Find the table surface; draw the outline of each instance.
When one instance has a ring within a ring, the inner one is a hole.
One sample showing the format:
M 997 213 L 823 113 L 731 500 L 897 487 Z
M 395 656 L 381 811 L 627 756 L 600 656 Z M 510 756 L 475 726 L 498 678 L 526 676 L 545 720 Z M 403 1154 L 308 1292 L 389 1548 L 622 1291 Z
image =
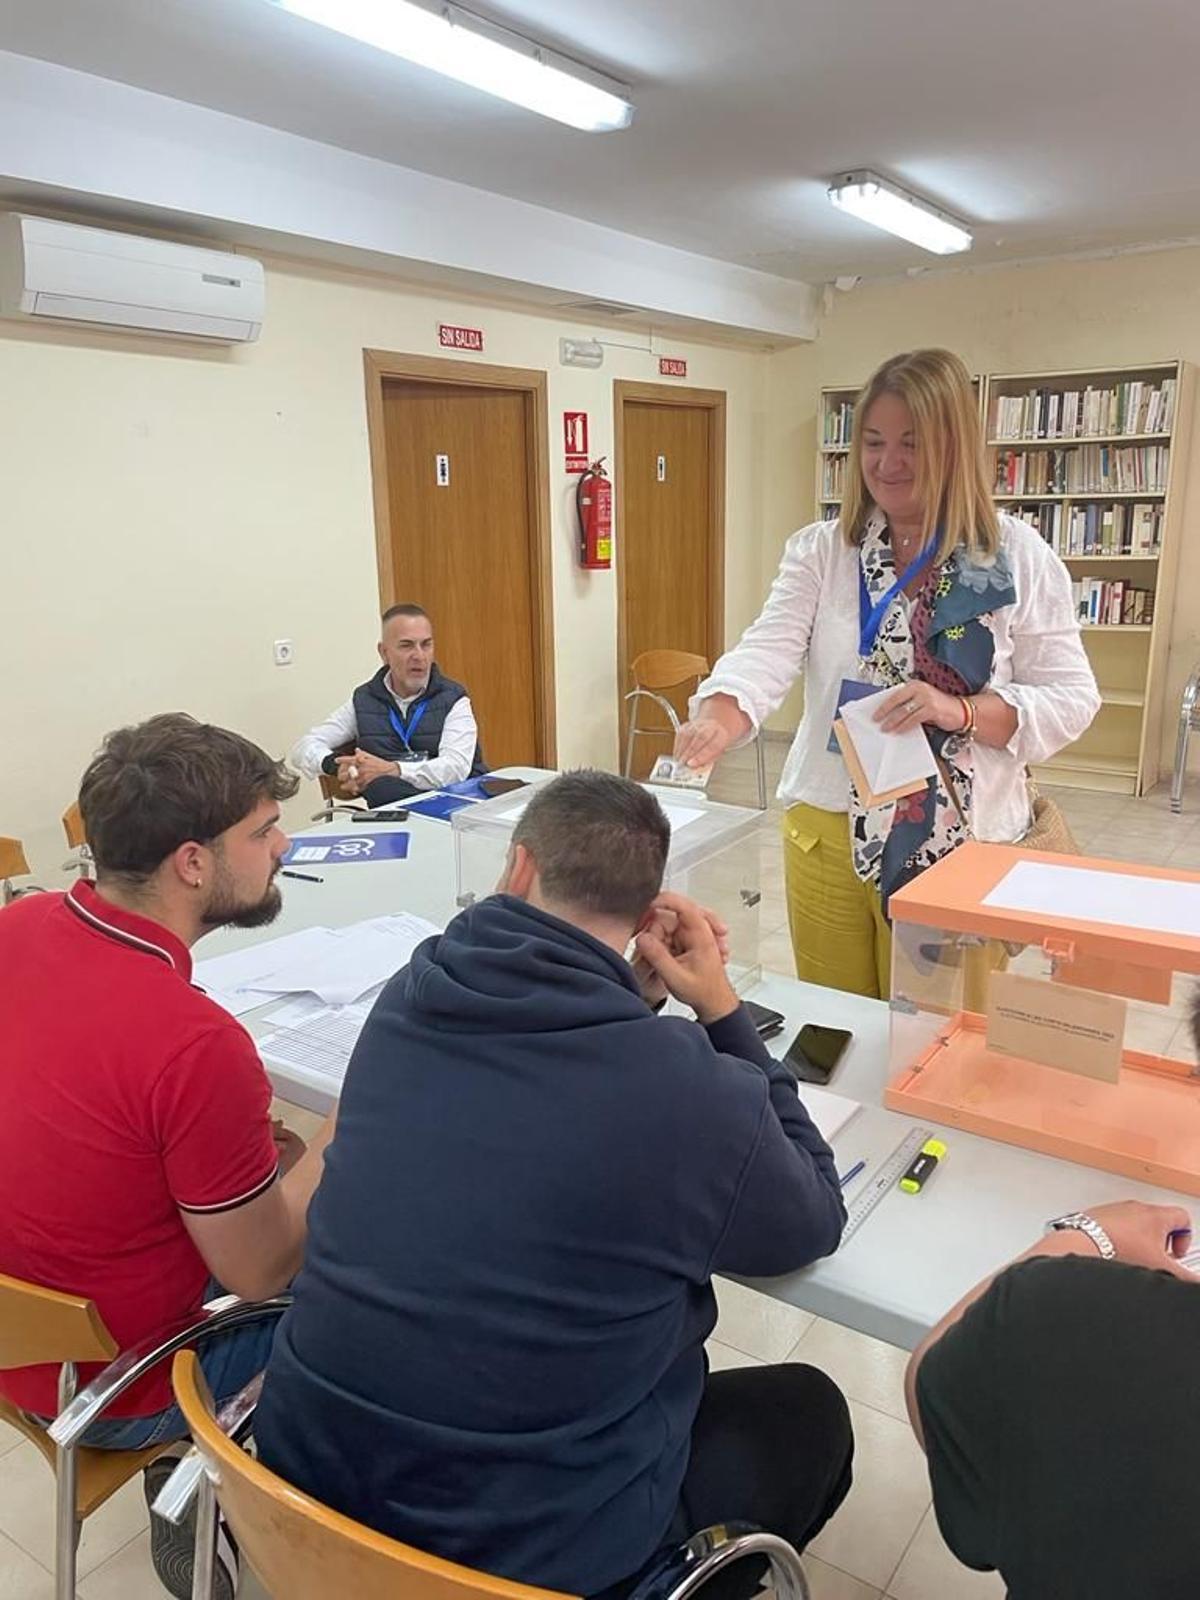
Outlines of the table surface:
M 784 1278 L 756 1281 L 755 1287 L 783 1301 L 900 1347 L 912 1348 L 968 1288 L 1034 1242 L 1051 1216 L 1125 1197 L 1190 1206 L 1190 1197 L 956 1130 L 940 1130 L 949 1153 L 918 1196 L 893 1188 L 836 1256 Z M 284 908 L 278 920 L 265 930 L 219 930 L 195 951 L 198 960 L 314 925 L 338 927 L 390 912 L 411 912 L 442 926 L 456 914 L 454 846 L 450 823 L 413 816 L 403 825 L 410 835 L 408 859 L 308 867 L 322 882 L 283 880 Z M 854 1038 L 829 1088 L 862 1103 L 862 1108 L 833 1141 L 839 1169 L 892 1152 L 913 1128 L 935 1126 L 882 1108 L 889 1056 L 889 1011 L 887 1004 L 768 973 L 746 996 L 784 1013 L 787 1026 L 768 1047 L 779 1056 L 802 1023 L 810 1022 L 850 1029 Z M 268 1071 L 280 1097 L 322 1113 L 332 1105 L 327 1088 L 268 1062 Z M 336 817 L 295 835 L 319 840 L 323 833 L 384 831 Z M 241 1019 L 254 1035 L 268 1032 L 275 1001 Z M 498 775 L 544 777 L 531 769 L 511 768 Z

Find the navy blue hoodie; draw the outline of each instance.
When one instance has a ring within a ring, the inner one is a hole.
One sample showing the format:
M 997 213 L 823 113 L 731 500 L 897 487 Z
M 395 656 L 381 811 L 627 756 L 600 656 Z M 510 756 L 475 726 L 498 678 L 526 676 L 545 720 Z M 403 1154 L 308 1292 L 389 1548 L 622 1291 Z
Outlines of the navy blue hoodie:
M 581 929 L 509 896 L 493 896 L 461 914 L 386 985 L 363 1030 L 347 1072 L 336 1134 L 309 1217 L 309 1245 L 294 1304 L 280 1326 L 254 1431 L 263 1461 L 325 1504 L 419 1548 L 494 1574 L 578 1593 L 594 1593 L 634 1572 L 663 1542 L 675 1511 L 707 1368 L 702 1346 L 716 1319 L 712 1273 L 784 1274 L 836 1249 L 845 1217 L 831 1153 L 799 1102 L 794 1079 L 765 1052 L 743 1008 L 707 1030 L 688 1020 L 656 1017 L 641 998 L 629 964 Z

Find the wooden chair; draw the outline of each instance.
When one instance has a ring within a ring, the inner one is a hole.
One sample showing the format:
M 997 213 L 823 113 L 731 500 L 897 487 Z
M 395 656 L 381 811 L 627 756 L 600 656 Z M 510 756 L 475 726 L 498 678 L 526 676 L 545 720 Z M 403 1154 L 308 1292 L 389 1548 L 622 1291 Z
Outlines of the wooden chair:
M 171 1378 L 203 1469 L 198 1473 L 186 1458 L 173 1476 L 186 1483 L 190 1475 L 198 1494 L 196 1572 L 209 1577 L 209 1588 L 193 1587 L 195 1600 L 209 1600 L 219 1506 L 245 1558 L 268 1593 L 294 1600 L 320 1600 L 351 1595 L 357 1600 L 563 1600 L 563 1595 L 478 1572 L 428 1554 L 364 1527 L 297 1490 L 245 1453 L 229 1434 L 247 1427 L 257 1392 L 233 1401 L 217 1416 L 195 1355 L 188 1350 L 176 1356 Z M 758 1530 L 733 1526 L 710 1529 L 687 1542 L 656 1575 L 655 1595 L 667 1600 L 684 1600 L 715 1572 L 746 1556 L 766 1557 L 779 1600 L 806 1600 L 808 1592 L 797 1553 L 786 1541 Z M 182 1518 L 191 1500 L 186 1496 L 171 1498 L 171 1482 L 155 1504 L 160 1513 Z
M 78 1363 L 110 1360 L 117 1352 L 116 1344 L 91 1300 L 50 1291 L 14 1278 L 0 1276 L 0 1370 L 38 1363 L 54 1363 L 60 1366 L 58 1393 L 60 1410 L 74 1398 Z M 79 1533 L 84 1521 L 162 1451 L 162 1446 L 140 1451 L 109 1451 L 79 1447 L 64 1449 L 55 1445 L 44 1428 L 26 1418 L 22 1412 L 0 1396 L 0 1417 L 34 1444 L 56 1476 L 56 1596 L 72 1600 L 75 1594 L 75 1562 Z
M 624 771 L 626 777 L 632 776 L 635 739 L 643 737 L 655 737 L 661 739 L 669 733 L 677 733 L 681 724 L 679 716 L 666 692 L 688 686 L 692 691 L 711 670 L 708 661 L 701 655 L 675 650 L 664 649 L 643 652 L 630 664 L 634 687 L 624 698 L 629 706 Z M 637 713 L 643 699 L 656 704 L 667 718 L 668 728 L 638 726 Z M 767 805 L 765 768 L 761 730 L 755 738 L 758 808 L 765 810 Z
M 318 773 L 318 781 L 324 804 L 322 810 L 313 816 L 312 820 L 331 820 L 336 812 L 357 809 L 364 805 L 360 797 L 353 795 L 343 786 L 340 776 Z M 332 753 L 336 756 L 352 754 L 355 748 L 355 744 L 348 744 L 337 749 Z
M 7 904 L 22 891 L 15 890 L 10 880 L 15 877 L 27 876 L 30 871 L 21 840 L 0 835 L 0 905 Z
M 57 1479 L 55 1600 L 75 1600 L 76 1553 L 81 1522 L 168 1446 L 164 1443 L 145 1450 L 105 1450 L 86 1447 L 81 1439 L 119 1397 L 177 1351 L 268 1316 L 279 1316 L 290 1302 L 290 1295 L 252 1303 L 227 1295 L 120 1352 L 91 1301 L 43 1289 L 15 1279 L 0 1277 L 0 1368 L 47 1362 L 61 1363 L 58 1416 L 45 1431 L 15 1408 L 0 1402 L 0 1415 L 30 1439 L 53 1467 Z M 83 1389 L 75 1393 L 78 1362 L 109 1359 L 109 1365 Z
M 62 823 L 68 846 L 74 853 L 63 865 L 63 871 L 76 872 L 80 878 L 89 879 L 94 876 L 92 855 L 85 835 L 79 803 L 74 801 L 62 815 Z

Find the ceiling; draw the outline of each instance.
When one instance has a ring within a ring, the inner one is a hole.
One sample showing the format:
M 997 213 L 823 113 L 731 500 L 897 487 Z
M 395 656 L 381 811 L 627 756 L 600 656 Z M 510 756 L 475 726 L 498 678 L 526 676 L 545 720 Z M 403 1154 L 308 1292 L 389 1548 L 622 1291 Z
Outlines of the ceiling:
M 839 0 L 481 0 L 471 6 L 631 84 L 637 113 L 631 130 L 598 136 L 576 133 L 287 15 L 259 0 L 0 0 L 0 49 L 52 61 L 708 255 L 812 283 L 844 275 L 883 276 L 939 264 L 938 259 L 838 213 L 825 199 L 826 180 L 839 171 L 868 165 L 918 190 L 974 226 L 976 249 L 956 262 L 982 263 L 1200 237 L 1200 189 L 1194 79 L 1200 48 L 1198 0 L 1141 0 L 1137 6 L 1089 0 Z

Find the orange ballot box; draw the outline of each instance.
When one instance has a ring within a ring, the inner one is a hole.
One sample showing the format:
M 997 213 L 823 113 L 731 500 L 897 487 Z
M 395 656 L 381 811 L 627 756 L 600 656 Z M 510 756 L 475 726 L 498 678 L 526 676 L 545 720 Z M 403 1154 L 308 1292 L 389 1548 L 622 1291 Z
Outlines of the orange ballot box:
M 1200 874 L 968 842 L 892 896 L 893 946 L 889 1081 L 884 1098 L 888 1108 L 1166 1187 L 1200 1195 L 1200 1072 L 1184 1015 L 1172 1011 L 1173 976 L 1200 973 Z

